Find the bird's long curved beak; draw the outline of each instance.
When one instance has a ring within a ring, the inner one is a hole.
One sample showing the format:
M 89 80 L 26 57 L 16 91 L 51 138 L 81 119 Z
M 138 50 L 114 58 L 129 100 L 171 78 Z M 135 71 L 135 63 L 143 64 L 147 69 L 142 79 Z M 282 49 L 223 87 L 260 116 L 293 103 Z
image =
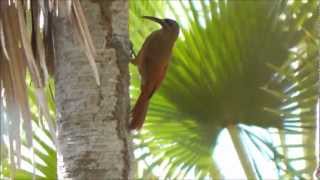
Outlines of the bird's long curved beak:
M 148 19 L 152 21 L 156 22 L 162 25 L 163 27 L 163 20 L 155 17 L 149 16 L 142 16 L 142 18 Z

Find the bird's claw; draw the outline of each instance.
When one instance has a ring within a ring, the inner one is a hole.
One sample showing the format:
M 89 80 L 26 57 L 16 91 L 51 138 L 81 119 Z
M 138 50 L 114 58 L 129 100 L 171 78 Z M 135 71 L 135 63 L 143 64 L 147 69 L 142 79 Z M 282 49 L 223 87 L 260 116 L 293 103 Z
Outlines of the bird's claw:
M 134 59 L 136 58 L 136 54 L 133 48 L 133 44 L 131 40 L 130 43 L 130 56 L 133 60 Z

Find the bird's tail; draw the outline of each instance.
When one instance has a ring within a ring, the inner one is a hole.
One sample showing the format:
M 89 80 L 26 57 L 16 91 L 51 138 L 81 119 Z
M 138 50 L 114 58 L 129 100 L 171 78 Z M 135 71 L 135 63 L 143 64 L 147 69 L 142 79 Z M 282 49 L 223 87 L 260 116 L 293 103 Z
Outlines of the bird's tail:
M 130 130 L 139 129 L 142 127 L 144 122 L 148 107 L 149 103 L 149 96 L 147 93 L 141 92 L 141 93 L 134 107 L 131 112 L 132 116 L 132 120 L 130 124 Z

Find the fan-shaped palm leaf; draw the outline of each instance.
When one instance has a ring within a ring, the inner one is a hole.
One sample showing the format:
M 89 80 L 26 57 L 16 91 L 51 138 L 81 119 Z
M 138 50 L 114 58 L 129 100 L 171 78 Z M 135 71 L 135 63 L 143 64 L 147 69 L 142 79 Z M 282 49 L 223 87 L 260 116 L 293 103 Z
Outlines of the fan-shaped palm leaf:
M 224 128 L 228 128 L 239 155 L 248 177 L 253 178 L 259 177 L 259 169 L 255 162 L 255 158 L 245 153 L 247 148 L 236 145 L 243 144 L 245 134 L 259 150 L 275 162 L 279 170 L 279 175 L 283 174 L 303 178 L 306 174 L 311 175 L 311 170 L 314 166 L 314 152 L 308 149 L 309 157 L 304 157 L 309 165 L 305 170 L 299 171 L 294 168 L 290 161 L 296 161 L 287 156 L 269 139 L 259 137 L 249 126 L 255 126 L 267 129 L 272 128 L 277 129 L 286 136 L 290 133 L 298 134 L 304 132 L 312 138 L 314 126 L 314 112 L 316 100 L 316 46 L 308 34 L 314 34 L 314 23 L 318 16 L 317 2 L 302 3 L 298 2 L 291 4 L 285 1 L 179 1 L 184 14 L 178 14 L 177 7 L 173 7 L 171 2 L 165 3 L 179 22 L 185 22 L 187 17 L 188 25 L 182 25 L 182 34 L 176 45 L 172 61 L 165 80 L 161 88 L 152 99 L 147 118 L 144 128 L 138 136 L 137 149 L 149 149 L 142 152 L 138 159 L 153 159 L 149 165 L 150 170 L 158 166 L 164 166 L 166 176 L 183 178 L 185 174 L 193 172 L 197 178 L 208 177 L 220 177 L 217 162 L 211 157 L 216 145 L 218 136 Z M 139 22 L 135 18 L 131 22 L 135 30 L 131 31 L 134 42 L 140 43 L 142 39 L 146 36 L 145 32 L 138 32 Z M 139 83 L 136 72 L 133 72 L 133 80 L 132 95 L 136 98 Z M 306 149 L 311 148 L 303 143 L 300 146 Z M 138 2 L 133 2 L 130 6 L 137 6 Z M 298 67 L 294 67 L 294 62 L 300 63 Z M 131 15 L 137 13 L 133 8 Z M 280 146 L 286 146 L 285 140 Z M 147 14 L 156 16 L 160 14 Z M 261 148 L 260 143 L 265 144 Z

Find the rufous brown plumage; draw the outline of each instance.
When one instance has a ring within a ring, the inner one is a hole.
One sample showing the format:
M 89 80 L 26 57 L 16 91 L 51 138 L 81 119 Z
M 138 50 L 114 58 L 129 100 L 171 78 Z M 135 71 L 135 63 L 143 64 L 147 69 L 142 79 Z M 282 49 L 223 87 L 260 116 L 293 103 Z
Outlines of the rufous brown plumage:
M 179 27 L 176 21 L 169 19 L 159 19 L 154 17 L 148 16 L 143 16 L 143 18 L 159 23 L 161 25 L 161 29 L 155 31 L 150 34 L 146 39 L 142 47 L 135 58 L 132 62 L 134 64 L 138 67 L 139 72 L 141 76 L 141 92 L 139 97 L 136 103 L 131 112 L 132 118 L 129 129 L 131 130 L 138 129 L 142 128 L 147 112 L 149 101 L 155 91 L 159 88 L 161 83 L 165 77 L 166 71 L 172 55 L 172 50 L 177 39 L 179 34 Z

